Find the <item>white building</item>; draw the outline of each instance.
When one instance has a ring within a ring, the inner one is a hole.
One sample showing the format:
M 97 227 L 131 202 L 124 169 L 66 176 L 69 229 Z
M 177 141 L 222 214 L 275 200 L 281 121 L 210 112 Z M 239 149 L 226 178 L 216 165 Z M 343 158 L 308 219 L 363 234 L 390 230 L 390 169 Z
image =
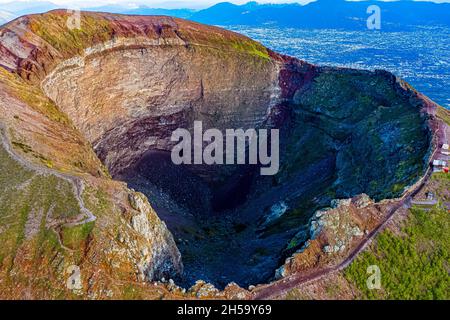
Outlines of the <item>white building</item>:
M 437 166 L 435 167 L 439 166 L 443 167 L 446 166 L 447 162 L 443 160 L 434 159 L 436 160 L 433 160 L 433 166 Z
M 450 156 L 450 148 L 449 144 L 445 143 L 444 145 L 443 143 L 441 150 L 441 154 L 448 156 Z
M 435 159 L 434 161 L 433 159 L 433 172 L 441 172 L 447 165 L 447 161 L 439 159 Z

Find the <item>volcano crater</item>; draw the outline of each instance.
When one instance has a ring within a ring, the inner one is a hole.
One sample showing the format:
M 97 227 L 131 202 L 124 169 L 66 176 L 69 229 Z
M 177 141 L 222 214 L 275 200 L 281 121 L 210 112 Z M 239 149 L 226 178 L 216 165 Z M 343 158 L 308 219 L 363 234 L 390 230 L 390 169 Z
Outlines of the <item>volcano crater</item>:
M 118 37 L 85 49 L 81 54 L 58 63 L 42 80 L 42 89 L 69 118 L 92 145 L 96 153 L 114 178 L 127 182 L 130 187 L 145 194 L 156 211 L 172 233 L 182 256 L 185 270 L 178 282 L 188 287 L 200 278 L 222 288 L 232 281 L 244 286 L 269 281 L 286 256 L 286 247 L 292 237 L 306 225 L 315 211 L 328 206 L 333 199 L 349 198 L 364 193 L 376 200 L 397 197 L 424 173 L 431 146 L 431 135 L 421 99 L 405 83 L 386 71 L 366 71 L 316 66 L 294 58 L 279 55 L 244 37 L 216 28 L 206 28 L 207 36 L 203 36 L 206 27 L 176 19 L 169 19 L 155 36 Z M 202 121 L 205 128 L 230 129 L 275 128 L 280 130 L 280 170 L 276 176 L 261 176 L 257 165 L 174 165 L 169 156 L 174 143 L 170 138 L 175 129 L 184 128 L 192 132 L 194 121 Z

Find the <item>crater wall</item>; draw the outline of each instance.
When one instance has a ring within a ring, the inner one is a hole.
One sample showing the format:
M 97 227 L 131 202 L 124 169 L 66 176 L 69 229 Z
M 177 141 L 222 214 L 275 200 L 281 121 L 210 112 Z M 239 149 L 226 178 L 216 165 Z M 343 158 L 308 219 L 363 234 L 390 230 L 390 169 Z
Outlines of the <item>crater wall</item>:
M 271 108 L 279 102 L 281 93 L 278 83 L 278 63 L 268 59 L 232 52 L 223 52 L 218 49 L 206 49 L 200 46 L 166 45 L 146 45 L 145 41 L 130 47 L 120 40 L 108 48 L 67 61 L 58 67 L 43 81 L 42 86 L 47 95 L 72 119 L 77 127 L 93 145 L 96 152 L 114 175 L 138 160 L 148 149 L 170 150 L 172 144 L 170 140 L 171 133 L 178 128 L 192 129 L 194 120 L 202 121 L 205 128 L 212 127 L 221 129 L 232 128 L 250 128 L 259 127 L 266 120 Z

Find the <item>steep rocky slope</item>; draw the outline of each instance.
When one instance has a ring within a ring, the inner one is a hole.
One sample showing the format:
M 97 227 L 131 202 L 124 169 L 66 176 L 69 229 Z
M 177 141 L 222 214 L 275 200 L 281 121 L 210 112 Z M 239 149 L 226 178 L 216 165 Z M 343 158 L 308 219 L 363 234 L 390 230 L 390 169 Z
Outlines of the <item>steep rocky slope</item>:
M 245 286 L 269 280 L 286 255 L 302 247 L 307 238 L 296 238 L 317 209 L 329 206 L 334 198 L 348 198 L 364 193 L 377 200 L 399 196 L 424 173 L 432 147 L 433 116 L 435 105 L 390 73 L 318 67 L 296 59 L 276 54 L 246 37 L 217 28 L 168 17 L 125 16 L 99 13 L 81 13 L 81 29 L 68 29 L 66 11 L 54 11 L 44 14 L 21 17 L 0 29 L 0 121 L 4 138 L 0 224 L 0 236 L 11 243 L 0 251 L 1 272 L 0 285 L 9 288 L 16 282 L 21 289 L 13 295 L 35 297 L 41 295 L 52 297 L 69 294 L 65 287 L 66 270 L 69 265 L 79 265 L 83 276 L 83 293 L 91 297 L 123 296 L 127 285 L 112 285 L 172 277 L 187 285 L 201 278 L 223 287 L 233 280 Z M 202 120 L 205 128 L 281 128 L 281 171 L 274 177 L 260 177 L 255 167 L 215 166 L 175 166 L 166 157 L 174 143 L 170 141 L 171 132 L 180 127 L 192 130 L 194 120 Z M 111 179 L 110 175 L 147 195 L 152 206 L 147 202 L 146 197 L 127 188 L 125 184 Z M 49 284 L 57 281 L 60 291 L 48 291 Z M 179 246 L 186 269 L 183 274 Z M 158 216 L 167 223 L 170 233 Z M 29 257 L 20 253 L 27 250 Z

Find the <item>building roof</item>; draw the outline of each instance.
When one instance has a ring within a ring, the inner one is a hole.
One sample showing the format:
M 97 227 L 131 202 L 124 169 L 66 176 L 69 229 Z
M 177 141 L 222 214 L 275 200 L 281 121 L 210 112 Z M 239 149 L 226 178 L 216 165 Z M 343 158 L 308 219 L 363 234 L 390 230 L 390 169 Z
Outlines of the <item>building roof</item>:
M 433 161 L 433 165 L 436 166 L 446 166 L 447 162 L 444 160 L 436 159 L 434 160 Z

